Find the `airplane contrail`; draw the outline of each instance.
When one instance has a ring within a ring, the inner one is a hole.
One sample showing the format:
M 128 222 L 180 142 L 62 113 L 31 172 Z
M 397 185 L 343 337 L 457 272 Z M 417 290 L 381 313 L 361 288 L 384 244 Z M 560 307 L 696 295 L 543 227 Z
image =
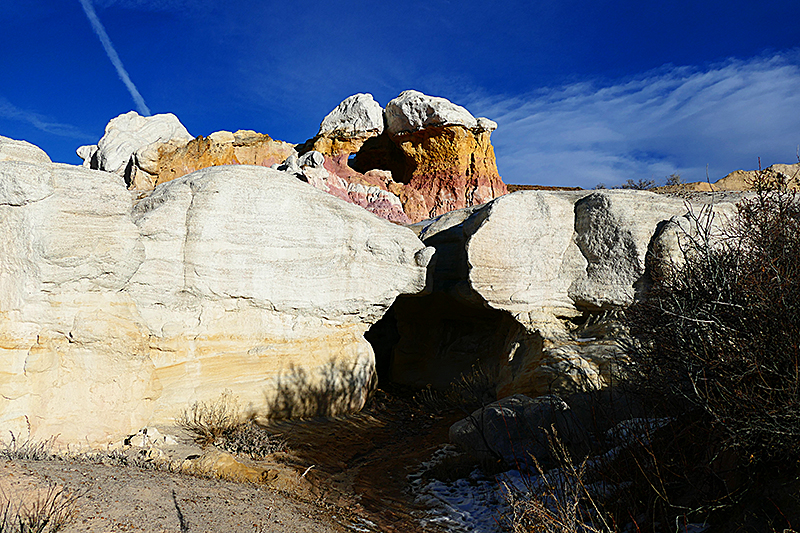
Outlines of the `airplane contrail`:
M 116 69 L 119 76 L 130 93 L 141 115 L 149 116 L 151 113 L 143 98 L 130 78 L 121 61 L 95 11 L 90 0 L 79 0 L 95 32 L 99 38 L 111 62 Z

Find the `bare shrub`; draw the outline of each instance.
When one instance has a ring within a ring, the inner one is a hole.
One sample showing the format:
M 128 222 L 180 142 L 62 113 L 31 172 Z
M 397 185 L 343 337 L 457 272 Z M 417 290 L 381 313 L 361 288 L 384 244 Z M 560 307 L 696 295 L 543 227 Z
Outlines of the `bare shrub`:
M 656 281 L 647 299 L 631 308 L 627 316 L 633 332 L 643 341 L 633 353 L 633 367 L 648 387 L 672 392 L 672 399 L 687 400 L 704 411 L 724 434 L 726 443 L 759 460 L 796 455 L 796 443 L 800 435 L 800 330 L 800 216 L 800 204 L 784 183 L 759 184 L 757 197 L 738 204 L 738 214 L 720 243 L 712 243 L 708 237 L 691 240 L 684 251 L 685 264 L 670 275 Z
M 245 416 L 237 399 L 228 391 L 224 391 L 217 400 L 209 402 L 196 402 L 177 419 L 176 423 L 191 434 L 195 442 L 201 446 L 216 445 L 230 452 L 248 455 L 254 459 L 260 459 L 272 453 L 284 449 L 284 442 Z
M 47 489 L 40 493 L 31 501 L 27 502 L 21 501 L 15 502 L 0 492 L 0 533 L 54 533 L 63 529 L 73 517 L 76 509 L 76 502 L 81 497 L 55 485 L 50 485 Z
M 455 409 L 460 410 L 468 414 L 497 400 L 496 389 L 496 377 L 485 371 L 479 364 L 474 364 L 469 373 L 463 373 L 445 389 L 441 391 L 433 389 L 430 385 L 414 396 L 415 401 L 423 407 L 433 412 L 442 412 Z
M 640 179 L 635 181 L 632 179 L 628 179 L 625 183 L 620 186 L 615 188 L 638 190 L 649 190 L 655 188 L 655 180 L 650 180 Z
M 665 186 L 676 186 L 680 185 L 684 183 L 682 178 L 680 174 L 676 172 L 677 173 L 673 173 L 666 177 Z
M 229 391 L 224 391 L 217 400 L 206 402 L 196 402 L 188 409 L 183 412 L 176 421 L 179 426 L 190 433 L 196 443 L 202 446 L 212 445 L 223 440 L 227 436 L 231 434 L 246 423 L 238 401 Z
M 694 233 L 683 238 L 682 261 L 662 275 L 656 275 L 646 300 L 638 302 L 626 312 L 626 321 L 638 341 L 626 347 L 625 369 L 637 387 L 655 405 L 658 413 L 672 417 L 671 423 L 656 431 L 649 441 L 629 448 L 614 465 L 619 478 L 634 483 L 623 509 L 645 530 L 657 530 L 655 523 L 685 524 L 692 521 L 740 528 L 745 522 L 753 530 L 791 527 L 800 517 L 800 503 L 793 495 L 798 488 L 800 421 L 800 258 L 800 206 L 794 190 L 788 189 L 789 177 L 758 172 L 754 181 L 755 197 L 739 203 L 736 214 L 719 239 L 711 238 L 711 219 L 694 218 Z
M 221 445 L 224 449 L 232 453 L 245 454 L 256 460 L 261 459 L 271 454 L 285 449 L 285 442 L 271 433 L 271 432 L 252 421 L 248 422 L 239 426 L 229 433 L 224 436 L 224 440 Z

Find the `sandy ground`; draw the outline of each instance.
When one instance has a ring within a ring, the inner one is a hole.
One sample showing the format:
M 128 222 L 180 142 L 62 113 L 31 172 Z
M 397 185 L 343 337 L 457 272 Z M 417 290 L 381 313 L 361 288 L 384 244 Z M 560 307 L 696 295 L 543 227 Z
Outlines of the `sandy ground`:
M 311 501 L 302 502 L 267 487 L 248 483 L 238 483 L 133 467 L 122 467 L 56 460 L 34 461 L 13 460 L 0 464 L 0 489 L 14 500 L 30 499 L 45 494 L 48 485 L 54 484 L 80 496 L 76 502 L 75 513 L 64 532 L 249 532 L 309 532 L 320 533 L 353 531 L 358 522 L 357 518 L 342 515 L 343 511 Z

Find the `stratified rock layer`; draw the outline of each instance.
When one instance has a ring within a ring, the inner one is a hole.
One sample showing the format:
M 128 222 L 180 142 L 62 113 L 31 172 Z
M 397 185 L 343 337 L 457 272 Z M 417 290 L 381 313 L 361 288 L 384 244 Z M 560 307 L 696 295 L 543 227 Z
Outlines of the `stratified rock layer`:
M 290 156 L 295 154 L 294 145 L 281 141 L 277 141 L 266 135 L 247 130 L 241 130 L 234 133 L 226 132 L 217 132 L 207 137 L 198 137 L 183 146 L 175 148 L 169 145 L 160 147 L 154 167 L 154 175 L 153 186 L 158 185 L 207 167 L 239 164 L 269 167 L 283 162 Z
M 130 215 L 131 201 L 120 176 L 66 165 L 0 162 L 0 213 L 2 233 L 0 260 L 0 421 L 5 439 L 10 431 L 19 437 L 48 438 L 59 434 L 66 442 L 97 442 L 145 424 L 161 391 L 149 353 L 147 331 L 131 297 L 124 292 L 125 285 L 144 259 L 144 249 Z
M 781 183 L 790 188 L 797 188 L 800 183 L 800 163 L 796 164 L 775 164 L 762 170 L 737 170 L 729 174 L 713 183 L 705 182 L 694 182 L 670 186 L 661 187 L 658 191 L 667 192 L 679 192 L 683 191 L 702 192 L 737 191 L 752 191 L 759 187 L 768 187 L 775 186 Z
M 370 95 L 356 95 L 347 99 L 323 121 L 319 134 L 300 148 L 300 153 L 313 149 L 325 155 L 325 167 L 330 173 L 350 182 L 365 183 L 385 189 L 399 198 L 409 219 L 416 222 L 456 209 L 484 203 L 508 192 L 497 171 L 494 151 L 489 137 L 497 125 L 488 119 L 473 117 L 466 109 L 443 98 L 431 97 L 415 91 L 406 91 L 389 103 L 384 113 L 386 130 L 379 126 L 376 105 Z M 370 179 L 367 172 L 377 169 L 391 172 L 391 179 L 380 183 Z
M 194 401 L 212 401 L 228 389 L 252 417 L 334 414 L 359 409 L 374 381 L 374 355 L 363 334 L 401 294 L 418 293 L 426 287 L 427 265 L 432 255 L 411 231 L 379 219 L 361 209 L 315 189 L 285 173 L 262 167 L 240 165 L 205 169 L 166 183 L 131 209 L 131 197 L 119 175 L 79 167 L 0 161 L 0 216 L 4 220 L 0 278 L 0 430 L 39 439 L 60 434 L 61 441 L 100 444 L 113 442 L 145 425 L 170 422 Z

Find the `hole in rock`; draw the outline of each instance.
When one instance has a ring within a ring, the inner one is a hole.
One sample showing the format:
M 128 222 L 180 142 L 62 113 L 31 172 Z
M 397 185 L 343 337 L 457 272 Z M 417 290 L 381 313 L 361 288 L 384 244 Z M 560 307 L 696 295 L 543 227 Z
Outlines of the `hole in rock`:
M 472 373 L 477 366 L 490 373 L 507 354 L 509 347 L 509 339 L 516 336 L 521 328 L 510 315 L 504 312 L 469 303 L 444 293 L 438 292 L 422 297 L 398 297 L 387 314 L 364 335 L 375 351 L 379 386 L 385 386 L 389 383 L 415 388 L 424 388 L 429 384 L 435 389 L 444 390 L 464 375 Z
M 357 153 L 348 158 L 348 166 L 360 173 L 365 173 L 372 169 L 388 170 L 392 173 L 393 179 L 398 182 L 407 183 L 410 178 L 407 173 L 406 155 L 391 139 L 388 134 L 384 133 L 366 141 Z

